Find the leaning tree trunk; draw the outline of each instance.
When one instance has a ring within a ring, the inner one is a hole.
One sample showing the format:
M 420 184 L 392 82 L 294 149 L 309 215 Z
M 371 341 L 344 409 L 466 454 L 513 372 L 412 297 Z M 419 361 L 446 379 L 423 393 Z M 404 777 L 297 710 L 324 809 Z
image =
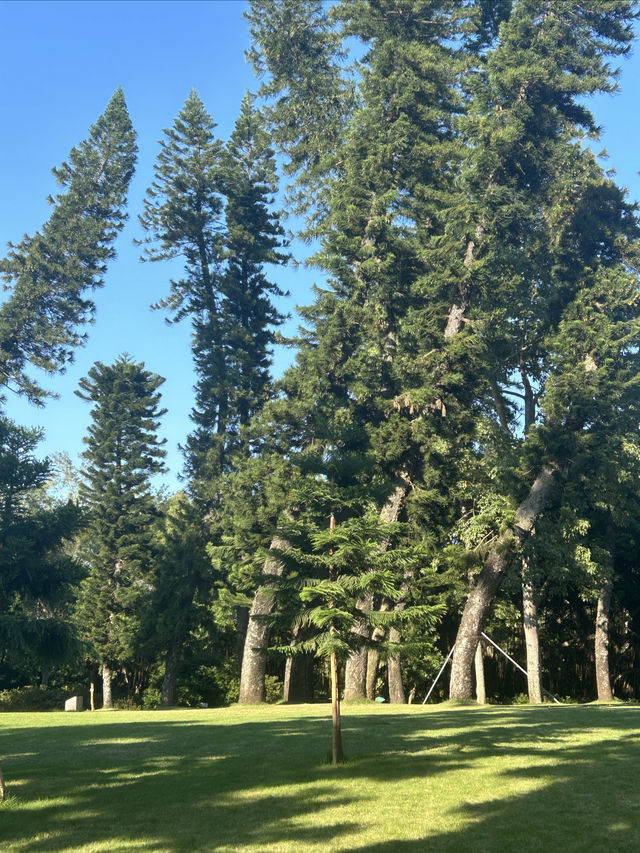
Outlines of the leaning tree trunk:
M 528 495 L 517 508 L 515 530 L 506 529 L 487 555 L 484 566 L 469 593 L 463 612 L 455 643 L 450 684 L 450 698 L 457 700 L 471 700 L 473 695 L 473 665 L 475 653 L 485 619 L 494 597 L 504 578 L 509 564 L 509 543 L 514 540 L 521 545 L 533 529 L 536 519 L 544 509 L 552 492 L 554 480 L 554 470 L 550 467 L 544 467 L 532 485 Z
M 102 705 L 103 709 L 113 709 L 113 704 L 111 684 L 112 674 L 110 669 L 107 664 L 102 664 L 102 683 L 103 701 Z
M 536 704 L 542 704 L 543 698 L 541 664 L 539 641 L 538 612 L 535 597 L 535 591 L 527 558 L 522 560 L 523 627 L 525 636 L 529 702 Z
M 271 613 L 273 608 L 272 584 L 259 586 L 255 594 L 247 628 L 241 671 L 239 704 L 253 704 L 265 701 L 265 679 L 269 633 L 267 618 Z M 264 563 L 263 574 L 274 578 L 274 584 L 282 574 L 284 568 L 281 561 L 269 554 Z M 285 550 L 290 546 L 287 541 L 276 535 L 271 541 L 271 549 Z

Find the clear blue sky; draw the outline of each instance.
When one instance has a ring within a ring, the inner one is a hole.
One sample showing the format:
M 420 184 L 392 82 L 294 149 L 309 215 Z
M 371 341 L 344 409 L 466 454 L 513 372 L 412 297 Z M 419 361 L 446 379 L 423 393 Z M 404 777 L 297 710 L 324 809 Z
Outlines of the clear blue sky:
M 163 389 L 163 404 L 170 410 L 163 423 L 171 472 L 165 481 L 173 490 L 182 462 L 177 446 L 188 435 L 193 381 L 188 326 L 166 327 L 162 312 L 152 312 L 148 306 L 168 292 L 168 270 L 160 264 L 140 264 L 131 239 L 141 236 L 137 218 L 144 192 L 150 182 L 162 129 L 170 126 L 192 87 L 196 87 L 224 138 L 230 135 L 244 91 L 258 88 L 250 67 L 245 61 L 248 33 L 242 0 L 113 2 L 11 2 L 0 0 L 0 112 L 4 129 L 0 137 L 0 247 L 38 229 L 48 216 L 47 195 L 55 189 L 50 169 L 65 159 L 71 147 L 83 139 L 117 87 L 123 87 L 138 136 L 139 163 L 130 194 L 130 221 L 117 242 L 118 259 L 110 266 L 105 287 L 96 294 L 97 316 L 86 347 L 77 353 L 76 362 L 63 377 L 45 378 L 46 387 L 61 395 L 40 411 L 10 394 L 7 414 L 20 424 L 46 427 L 41 454 L 67 451 L 76 462 L 89 421 L 89 406 L 72 393 L 95 361 L 110 363 L 125 351 L 167 379 Z M 631 198 L 640 199 L 638 143 L 640 136 L 640 60 L 635 56 L 622 62 L 621 94 L 596 98 L 591 104 L 604 130 L 602 143 L 610 152 L 609 166 L 616 166 L 620 183 L 629 188 Z M 292 294 L 282 308 L 288 311 L 310 300 L 310 286 L 318 275 L 300 268 L 279 273 L 280 284 Z M 275 371 L 280 372 L 291 356 L 278 354 Z

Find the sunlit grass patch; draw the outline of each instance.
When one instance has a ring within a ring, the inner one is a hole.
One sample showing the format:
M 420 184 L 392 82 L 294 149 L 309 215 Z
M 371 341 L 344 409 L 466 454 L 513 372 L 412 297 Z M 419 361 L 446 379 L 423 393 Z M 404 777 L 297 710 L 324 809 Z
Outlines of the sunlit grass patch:
M 0 752 L 10 797 L 0 808 L 0 849 L 5 853 L 47 853 L 51 851 L 246 851 L 250 853 L 311 853 L 329 851 L 366 851 L 370 853 L 417 853 L 421 851 L 610 851 L 637 851 L 640 826 L 640 708 L 627 706 L 513 707 L 393 707 L 356 704 L 344 708 L 343 725 L 347 763 L 334 768 L 325 762 L 331 739 L 328 707 L 308 705 L 150 712 L 17 714 L 0 715 Z

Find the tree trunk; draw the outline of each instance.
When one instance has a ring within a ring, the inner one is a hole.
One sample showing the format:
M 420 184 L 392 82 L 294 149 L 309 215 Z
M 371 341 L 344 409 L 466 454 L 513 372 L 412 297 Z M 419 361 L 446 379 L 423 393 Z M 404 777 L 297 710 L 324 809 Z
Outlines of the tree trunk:
M 367 663 L 366 686 L 366 698 L 373 701 L 376 697 L 376 689 L 380 654 L 377 648 L 373 647 L 368 649 Z M 385 632 L 381 626 L 377 626 L 374 630 L 371 638 L 373 642 L 378 643 L 384 638 Z M 380 611 L 387 611 L 390 607 L 389 602 L 383 601 L 380 607 Z
M 398 655 L 389 655 L 387 666 L 388 674 L 389 699 L 391 704 L 406 704 L 406 699 L 402 679 L 402 671 L 400 659 Z M 389 639 L 391 643 L 399 643 L 401 640 L 401 634 L 397 628 L 391 627 L 389 633 Z
M 265 701 L 265 678 L 269 632 L 267 618 L 273 610 L 273 598 L 269 591 L 273 586 L 262 585 L 256 591 L 249 619 L 244 647 L 240 685 L 239 704 L 253 704 Z M 264 562 L 263 573 L 273 577 L 275 582 L 282 574 L 283 566 L 281 561 L 269 555 Z M 271 549 L 284 550 L 289 547 L 289 543 L 277 535 L 271 541 Z
M 452 663 L 450 686 L 450 699 L 469 700 L 473 697 L 473 663 L 476 649 L 487 613 L 508 569 L 509 561 L 508 549 L 511 541 L 522 544 L 533 528 L 537 518 L 544 509 L 552 492 L 554 480 L 554 469 L 545 466 L 536 478 L 527 496 L 517 508 L 515 529 L 506 529 L 488 554 L 483 567 L 468 595 L 457 634 Z
M 348 701 L 366 698 L 367 669 L 368 661 L 368 651 L 365 646 L 350 653 L 345 665 L 344 688 L 344 700 Z M 352 632 L 362 636 L 367 636 L 368 632 L 360 628 L 354 628 Z
M 474 660 L 476 691 L 476 699 L 479 704 L 486 704 L 486 691 L 484 671 L 484 660 L 483 655 L 482 640 L 480 640 L 477 645 Z
M 612 701 L 614 697 L 611 687 L 609 661 L 609 614 L 612 595 L 613 581 L 609 576 L 603 582 L 598 599 L 595 632 L 595 660 L 597 691 L 597 697 L 599 701 Z
M 102 709 L 113 709 L 113 703 L 111 687 L 111 682 L 112 674 L 110 669 L 107 664 L 102 664 L 102 686 L 103 698 Z
M 287 657 L 285 668 L 283 702 L 292 704 L 313 702 L 313 682 L 315 658 L 313 654 L 305 652 Z M 310 633 L 308 629 L 295 627 L 291 647 L 301 640 L 309 639 Z
M 367 698 L 367 682 L 368 650 L 363 647 L 351 653 L 348 658 L 345 666 L 344 685 L 344 701 Z M 396 483 L 393 491 L 387 499 L 380 512 L 380 519 L 387 524 L 397 521 L 403 500 L 409 485 L 407 475 L 403 472 L 396 474 Z M 359 610 L 371 610 L 373 606 L 373 596 L 369 594 L 356 602 Z M 352 633 L 359 636 L 369 638 L 369 628 L 363 624 L 354 626 Z M 387 545 L 383 545 L 383 550 L 386 550 Z
M 366 687 L 366 698 L 373 701 L 376 697 L 376 689 L 380 654 L 378 650 L 373 648 L 370 648 L 367 653 Z
M 240 670 L 241 670 L 248 626 L 249 620 L 249 607 L 239 606 L 236 609 L 236 654 Z
M 6 785 L 2 769 L 0 765 L 0 801 L 4 801 L 6 797 Z
M 314 658 L 312 654 L 303 653 L 287 658 L 285 666 L 284 691 L 283 699 L 285 703 L 297 704 L 313 702 L 313 688 Z
M 179 638 L 174 638 L 167 653 L 161 695 L 161 706 L 166 707 L 174 705 L 177 685 L 177 679 L 181 655 L 182 643 Z
M 543 698 L 541 664 L 539 642 L 538 613 L 534 587 L 527 558 L 522 560 L 523 625 L 525 638 L 528 681 L 528 694 L 530 703 L 542 704 Z
M 338 666 L 336 653 L 332 653 L 330 657 L 331 683 L 332 711 L 332 764 L 336 765 L 343 760 L 343 751 L 341 735 L 340 702 L 338 676 Z

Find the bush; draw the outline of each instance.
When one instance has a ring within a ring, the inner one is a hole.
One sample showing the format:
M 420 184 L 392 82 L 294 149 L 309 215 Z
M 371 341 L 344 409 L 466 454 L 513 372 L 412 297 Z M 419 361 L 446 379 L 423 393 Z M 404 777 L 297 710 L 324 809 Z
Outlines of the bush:
M 146 709 L 155 709 L 161 706 L 161 689 L 157 687 L 149 687 L 144 691 L 143 700 L 143 707 Z
M 64 710 L 64 701 L 72 695 L 68 690 L 39 686 L 27 686 L 0 691 L 0 711 L 37 711 Z
M 265 678 L 265 701 L 271 704 L 275 704 L 283 700 L 283 683 L 277 676 L 267 675 Z

